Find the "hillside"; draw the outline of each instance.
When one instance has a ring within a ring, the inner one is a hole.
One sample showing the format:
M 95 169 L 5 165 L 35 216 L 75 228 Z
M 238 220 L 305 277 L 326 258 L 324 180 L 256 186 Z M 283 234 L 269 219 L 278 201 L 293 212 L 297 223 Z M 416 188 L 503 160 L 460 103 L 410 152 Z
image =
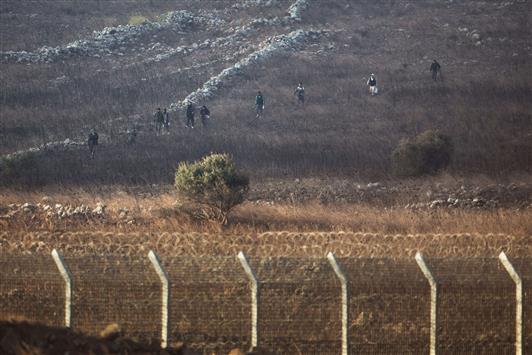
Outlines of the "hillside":
M 195 159 L 211 151 L 229 152 L 253 177 L 352 176 L 368 179 L 390 175 L 390 154 L 400 140 L 432 128 L 451 136 L 455 149 L 450 173 L 499 176 L 521 171 L 530 172 L 532 165 L 532 122 L 531 91 L 532 36 L 529 1 L 309 1 L 159 1 L 111 1 L 71 2 L 6 0 L 0 6 L 2 104 L 1 108 L 0 151 L 5 159 L 0 174 L 1 183 L 153 183 L 171 181 L 173 169 L 178 161 Z M 210 107 L 212 119 L 208 128 L 185 129 L 183 103 L 187 97 Z M 155 107 L 171 107 L 171 126 L 169 135 L 156 136 L 153 118 Z M 95 160 L 89 158 L 85 141 L 91 127 L 101 135 Z M 256 90 L 262 90 L 266 99 L 265 117 L 255 121 L 253 107 Z M 293 91 L 300 80 L 305 84 L 307 100 L 305 108 L 297 107 Z M 380 95 L 369 97 L 365 83 L 369 73 L 378 75 Z M 433 82 L 428 70 L 433 58 L 442 63 L 443 82 Z M 138 130 L 137 142 L 128 146 L 126 132 L 134 127 Z

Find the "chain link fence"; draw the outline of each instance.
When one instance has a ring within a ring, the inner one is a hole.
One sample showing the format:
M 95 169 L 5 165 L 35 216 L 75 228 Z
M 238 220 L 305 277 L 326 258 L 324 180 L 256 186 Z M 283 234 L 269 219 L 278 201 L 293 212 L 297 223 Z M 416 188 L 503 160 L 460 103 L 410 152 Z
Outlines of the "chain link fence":
M 41 254 L 0 254 L 0 314 L 2 318 L 22 318 L 56 326 L 64 325 L 70 308 L 70 326 L 74 329 L 95 336 L 110 323 L 118 323 L 127 336 L 145 342 L 161 342 L 165 330 L 169 346 L 180 341 L 203 354 L 226 354 L 236 346 L 246 350 L 254 345 L 253 333 L 259 346 L 279 354 L 406 354 L 451 353 L 514 354 L 520 345 L 523 353 L 532 353 L 532 258 L 509 258 L 522 283 L 521 325 L 518 321 L 518 285 L 499 258 L 424 258 L 428 271 L 436 281 L 432 286 L 414 258 L 375 258 L 333 257 L 345 279 L 345 283 L 327 258 L 294 257 L 244 258 L 258 284 L 256 295 L 252 292 L 250 278 L 238 257 L 160 257 L 160 265 L 169 280 L 168 303 L 164 304 L 161 280 L 147 255 L 100 255 L 66 256 L 62 258 L 71 280 L 71 304 L 66 306 L 65 281 L 51 255 Z M 347 298 L 342 294 L 344 285 Z

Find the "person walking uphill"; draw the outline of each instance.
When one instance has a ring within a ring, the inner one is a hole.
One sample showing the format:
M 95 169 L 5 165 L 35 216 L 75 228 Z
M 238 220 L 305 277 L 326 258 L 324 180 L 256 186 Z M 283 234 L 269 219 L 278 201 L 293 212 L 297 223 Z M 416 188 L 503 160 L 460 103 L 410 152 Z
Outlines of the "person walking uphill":
M 186 126 L 188 128 L 194 128 L 194 124 L 195 108 L 193 103 L 191 102 L 189 102 L 186 108 L 186 115 L 187 119 Z
M 430 70 L 432 73 L 432 79 L 435 81 L 437 81 L 439 76 L 440 80 L 441 80 L 441 65 L 435 60 L 433 60 L 433 62 L 431 65 Z
M 154 115 L 155 119 L 156 131 L 157 134 L 160 134 L 163 126 L 164 120 L 164 116 L 160 108 L 157 108 L 157 110 Z
M 199 114 L 200 112 L 200 117 L 203 127 L 205 127 L 207 126 L 210 115 L 210 112 L 206 105 L 203 105 L 200 109 Z
M 369 87 L 369 91 L 371 95 L 372 96 L 377 95 L 378 92 L 377 83 L 376 79 L 375 74 L 372 73 L 369 78 L 367 82 L 367 84 Z
M 94 129 L 92 129 L 89 134 L 88 137 L 88 145 L 91 159 L 94 159 L 95 151 L 97 144 L 98 146 L 98 141 L 99 137 L 97 133 L 96 133 Z
M 304 105 L 305 101 L 305 90 L 302 83 L 300 82 L 294 92 L 294 96 L 295 94 L 297 96 L 298 104 Z
M 163 126 L 167 134 L 169 131 L 170 121 L 169 117 L 169 113 L 168 113 L 166 108 L 164 108 L 163 111 Z
M 256 118 L 258 118 L 262 116 L 264 108 L 264 105 L 265 101 L 261 91 L 258 91 L 257 95 L 255 99 L 256 114 Z

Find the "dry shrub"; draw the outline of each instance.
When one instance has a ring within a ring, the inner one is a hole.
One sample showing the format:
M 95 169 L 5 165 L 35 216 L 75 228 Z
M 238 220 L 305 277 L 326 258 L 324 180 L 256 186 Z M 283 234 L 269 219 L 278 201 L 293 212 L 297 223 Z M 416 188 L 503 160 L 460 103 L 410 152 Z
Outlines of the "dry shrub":
M 395 173 L 400 176 L 417 176 L 425 174 L 432 174 L 448 166 L 451 160 L 453 149 L 450 137 L 440 133 L 428 130 L 412 139 L 405 139 L 401 140 L 398 146 L 392 153 L 392 159 Z

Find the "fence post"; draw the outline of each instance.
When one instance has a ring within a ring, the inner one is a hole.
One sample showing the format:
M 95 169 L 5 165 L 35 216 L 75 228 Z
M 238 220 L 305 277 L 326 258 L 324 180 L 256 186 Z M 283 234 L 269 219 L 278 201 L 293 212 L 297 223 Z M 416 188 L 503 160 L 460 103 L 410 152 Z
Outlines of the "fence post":
M 152 264 L 156 272 L 160 279 L 162 287 L 162 296 L 161 319 L 161 347 L 166 349 L 168 342 L 168 337 L 169 315 L 169 280 L 167 275 L 160 263 L 159 259 L 155 253 L 151 249 L 148 254 L 148 257 Z
M 510 276 L 514 282 L 516 286 L 516 321 L 515 319 L 516 332 L 515 349 L 516 355 L 522 355 L 523 353 L 522 339 L 523 321 L 523 306 L 522 302 L 523 298 L 522 281 L 520 277 L 504 252 L 499 253 L 499 259 Z
M 71 327 L 71 311 L 72 289 L 72 279 L 71 274 L 67 268 L 63 258 L 56 249 L 53 249 L 51 254 L 53 259 L 54 260 L 59 271 L 65 283 L 65 302 L 64 306 L 65 310 L 65 327 Z
M 250 266 L 243 252 L 241 250 L 238 254 L 238 258 L 243 268 L 247 275 L 251 285 L 251 328 L 251 347 L 255 349 L 258 345 L 258 298 L 259 296 L 258 283 L 257 279 Z
M 430 355 L 436 355 L 437 335 L 437 284 L 432 274 L 426 264 L 421 253 L 417 252 L 415 256 L 415 259 L 417 263 L 430 285 L 431 290 L 430 311 Z
M 349 342 L 348 331 L 349 327 L 348 310 L 348 284 L 347 279 L 344 273 L 337 262 L 334 253 L 330 252 L 326 255 L 328 260 L 341 283 L 342 310 L 342 355 L 349 355 Z

